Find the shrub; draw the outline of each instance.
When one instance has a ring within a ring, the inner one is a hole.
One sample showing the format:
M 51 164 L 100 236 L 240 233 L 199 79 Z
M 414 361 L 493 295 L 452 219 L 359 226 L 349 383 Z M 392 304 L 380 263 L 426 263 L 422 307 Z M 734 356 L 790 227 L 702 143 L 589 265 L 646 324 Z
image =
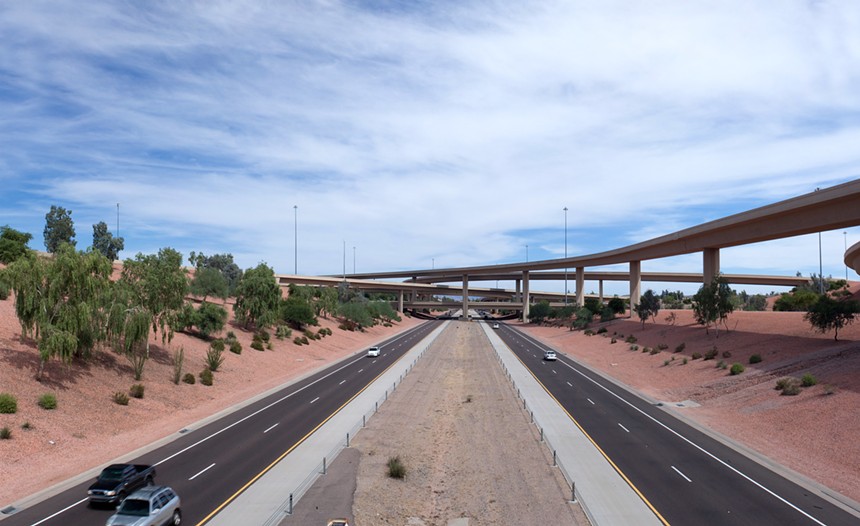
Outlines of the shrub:
M 320 328 L 317 333 L 317 339 L 321 339 L 328 335 L 328 334 L 325 329 L 326 328 Z M 389 326 L 391 325 L 387 323 L 385 325 Z
M 21 425 L 21 429 L 25 430 L 29 430 L 33 428 L 33 427 L 29 422 L 25 422 Z
M 627 337 L 625 341 L 628 343 L 635 343 L 637 342 L 637 338 L 635 336 L 631 335 Z
M 144 396 L 144 384 L 133 384 L 130 389 L 130 394 L 133 398 L 142 399 Z
M 812 374 L 806 373 L 801 378 L 801 385 L 804 387 L 809 387 L 813 386 L 817 384 L 817 380 Z
M 224 340 L 220 339 L 216 339 L 211 342 L 210 347 L 212 349 L 216 349 L 222 353 L 225 349 L 225 344 Z
M 242 346 L 240 342 L 237 340 L 232 340 L 230 343 L 230 352 L 234 353 L 235 354 L 241 354 L 242 350 Z
M 639 348 L 639 346 L 634 344 L 632 345 L 630 345 L 630 350 L 633 351 L 637 351 Z
M 668 344 L 664 343 L 660 343 L 659 345 L 658 343 L 657 349 L 662 351 L 668 349 Z
M 823 387 L 823 394 L 828 395 L 830 395 L 835 394 L 836 390 L 835 386 L 831 384 L 825 384 Z
M 174 384 L 178 385 L 182 376 L 182 372 L 184 363 L 184 348 L 180 347 L 178 351 L 174 351 L 173 358 L 173 377 L 172 379 Z
M 113 396 L 113 401 L 119 405 L 127 406 L 129 402 L 129 397 L 126 393 L 122 392 L 116 392 Z
M 612 337 L 610 341 L 611 344 L 613 344 L 617 343 L 617 339 L 614 337 Z
M 191 373 L 187 373 L 183 376 L 182 380 L 184 383 L 192 385 L 196 383 L 196 381 L 195 376 Z
M 715 346 L 713 348 L 707 351 L 704 356 L 704 360 L 710 360 L 715 359 L 718 353 L 718 352 Z
M 273 346 L 272 342 L 268 342 L 267 344 L 266 342 L 266 348 L 269 350 L 273 350 Z
M 642 352 L 645 353 L 647 353 L 651 351 L 651 348 L 647 346 L 646 346 L 642 348 Z
M 293 343 L 296 345 L 302 345 L 302 341 L 300 337 L 298 336 L 297 336 L 293 339 Z
M 301 342 L 306 345 L 309 345 L 309 341 L 308 341 L 307 337 L 302 336 L 301 338 Z
M 264 329 L 260 329 L 255 333 L 255 337 L 259 336 L 259 340 L 260 339 L 264 342 L 269 342 L 270 340 L 270 333 L 268 332 Z
M 757 354 L 754 354 L 749 357 L 749 363 L 752 364 L 761 363 L 762 359 L 761 355 Z
M 691 358 L 694 360 L 696 360 L 702 358 L 702 354 L 698 352 L 694 352 L 691 354 Z
M 201 371 L 198 376 L 202 385 L 211 386 L 213 383 L 213 374 L 210 369 L 206 368 Z
M 12 434 L 11 430 L 7 427 L 2 427 L 4 428 L 0 428 L 0 439 L 5 440 L 11 439 Z
M 736 362 L 736 363 L 732 364 L 731 368 L 730 369 L 730 374 L 733 375 L 737 375 L 742 373 L 745 371 L 745 367 L 741 364 Z
M 223 354 L 224 345 L 222 340 L 215 340 L 220 343 L 220 346 L 215 346 L 215 341 L 210 347 L 207 351 L 205 360 L 208 370 L 212 372 L 216 372 L 224 362 L 225 358 Z
M 251 344 L 251 348 L 252 348 L 259 351 L 264 351 L 264 347 L 262 341 L 254 339 Z
M 653 355 L 658 354 L 660 351 L 660 349 L 655 348 L 650 350 L 650 354 Z
M 605 327 L 601 327 L 595 332 L 598 334 L 602 334 L 607 332 L 607 328 Z
M 684 357 L 682 361 L 682 364 L 685 365 L 688 363 L 688 358 L 686 357 Z
M 13 414 L 17 412 L 17 400 L 15 396 L 9 393 L 0 393 L 0 414 Z
M 57 400 L 56 396 L 52 393 L 45 393 L 39 397 L 37 404 L 44 409 L 49 410 L 56 409 L 57 405 Z
M 723 370 L 727 369 L 728 366 L 726 362 L 722 360 L 721 360 L 717 363 L 716 367 Z
M 723 351 L 722 356 L 724 358 L 730 358 L 732 355 L 730 351 L 726 350 L 727 351 Z
M 782 390 L 781 394 L 785 396 L 795 396 L 800 394 L 801 390 L 800 382 L 796 379 L 792 377 L 793 382 L 788 383 Z
M 789 377 L 785 377 L 778 379 L 776 383 L 775 390 L 782 390 L 790 383 L 796 379 Z
M 234 332 L 232 331 L 228 331 L 226 335 L 226 339 L 229 340 L 236 340 L 237 338 Z
M 686 346 L 685 343 L 681 342 L 678 346 L 677 345 L 674 351 L 675 353 L 679 353 L 684 351 Z
M 390 478 L 401 479 L 405 478 L 406 473 L 406 469 L 401 461 L 399 455 L 394 457 L 390 457 L 387 464 L 388 471 L 388 475 Z
M 595 334 L 593 330 L 589 329 L 587 329 L 582 333 L 587 336 L 592 336 Z
M 282 340 L 291 336 L 292 330 L 288 327 L 284 325 L 278 325 L 276 328 L 275 335 L 278 340 Z
M 663 364 L 664 366 L 668 366 L 670 364 L 670 360 L 669 359 L 665 359 L 667 360 L 664 360 Z

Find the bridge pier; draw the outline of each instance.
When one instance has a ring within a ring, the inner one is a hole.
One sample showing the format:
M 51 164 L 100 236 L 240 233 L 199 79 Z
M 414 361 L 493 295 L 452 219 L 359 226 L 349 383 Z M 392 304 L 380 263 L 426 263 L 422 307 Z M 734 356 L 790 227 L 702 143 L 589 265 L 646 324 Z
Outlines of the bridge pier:
M 705 285 L 710 284 L 720 271 L 720 256 L 718 248 L 705 248 L 703 251 L 703 280 Z
M 604 300 L 603 287 L 603 280 L 599 280 L 599 294 L 598 298 L 601 305 L 602 305 Z
M 630 261 L 629 266 L 630 292 L 630 317 L 633 317 L 633 307 L 640 301 L 641 293 L 641 261 Z
M 399 290 L 398 305 L 398 312 L 403 313 L 404 305 L 404 294 L 403 290 Z
M 523 287 L 522 296 L 522 319 L 524 323 L 528 323 L 529 307 L 529 271 L 524 269 L 523 274 L 522 283 Z
M 462 312 L 461 319 L 468 319 L 468 275 L 463 275 L 462 280 L 463 285 L 462 308 Z
M 584 267 L 576 267 L 576 304 L 579 308 L 584 306 Z

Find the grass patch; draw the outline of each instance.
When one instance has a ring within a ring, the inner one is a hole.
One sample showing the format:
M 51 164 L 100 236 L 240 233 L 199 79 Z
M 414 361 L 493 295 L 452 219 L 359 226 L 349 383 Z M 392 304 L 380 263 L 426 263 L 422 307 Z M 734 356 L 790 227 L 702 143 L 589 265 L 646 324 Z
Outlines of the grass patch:
M 17 412 L 17 398 L 13 395 L 9 393 L 0 393 L 0 413 L 5 414 L 13 414 Z
M 7 427 L 2 427 L 4 428 L 0 428 L 0 439 L 5 440 L 11 439 L 12 435 L 12 434 L 11 430 Z
M 754 364 L 762 362 L 762 356 L 758 354 L 754 354 L 749 357 L 749 362 L 750 364 Z
M 388 473 L 389 478 L 404 479 L 406 475 L 406 469 L 399 456 L 393 456 L 395 457 L 390 457 L 387 463 Z
M 49 410 L 56 409 L 57 405 L 57 400 L 56 396 L 52 393 L 45 393 L 39 397 L 37 404 L 44 409 Z
M 741 364 L 736 362 L 737 363 L 732 364 L 731 368 L 730 369 L 730 375 L 738 375 L 744 372 L 745 371 L 745 367 Z
M 817 384 L 817 380 L 812 374 L 806 373 L 801 378 L 801 383 L 802 387 L 809 387 L 813 386 Z
M 133 384 L 130 389 L 130 393 L 131 397 L 139 399 L 143 399 L 145 389 L 143 384 Z
M 116 404 L 120 405 L 127 406 L 129 402 L 129 397 L 126 393 L 122 392 L 116 392 L 113 396 L 113 400 Z

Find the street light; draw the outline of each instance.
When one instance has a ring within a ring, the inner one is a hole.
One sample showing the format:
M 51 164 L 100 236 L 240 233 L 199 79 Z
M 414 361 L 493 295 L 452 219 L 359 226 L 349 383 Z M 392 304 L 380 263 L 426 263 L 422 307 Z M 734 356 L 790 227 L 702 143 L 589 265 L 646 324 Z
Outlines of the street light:
M 353 246 L 353 274 L 357 273 L 356 272 L 356 248 L 357 247 Z
M 297 270 L 297 205 L 294 205 L 294 275 L 298 275 Z
M 568 256 L 567 249 L 567 217 L 568 207 L 563 208 L 565 218 L 564 223 L 564 229 L 565 251 L 564 256 L 566 260 Z M 565 266 L 564 285 L 564 304 L 567 305 L 568 304 L 568 300 L 567 296 L 568 292 L 568 270 Z
M 525 261 L 527 262 L 529 261 L 528 244 L 525 245 L 526 252 L 526 256 Z
M 120 204 L 118 203 L 116 204 L 117 210 L 117 221 L 116 234 L 117 238 L 120 237 L 119 222 L 119 212 Z
M 343 280 L 346 281 L 345 279 L 346 259 L 346 244 L 344 239 L 343 244 Z
M 431 258 L 431 269 L 435 269 L 435 258 Z

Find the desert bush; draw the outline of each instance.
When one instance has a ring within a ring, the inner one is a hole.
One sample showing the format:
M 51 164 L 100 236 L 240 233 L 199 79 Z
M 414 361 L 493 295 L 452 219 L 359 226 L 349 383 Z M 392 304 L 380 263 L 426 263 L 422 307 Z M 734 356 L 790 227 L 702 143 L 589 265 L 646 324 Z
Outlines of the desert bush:
M 49 410 L 56 409 L 57 405 L 57 400 L 56 396 L 52 393 L 45 393 L 39 397 L 37 404 L 44 409 Z
M 716 368 L 717 368 L 725 370 L 728 366 L 726 362 L 722 360 L 721 360 L 716 364 Z
M 139 399 L 143 399 L 145 389 L 143 384 L 133 384 L 130 389 L 130 393 L 131 397 Z
M 715 346 L 713 348 L 707 351 L 704 355 L 704 360 L 710 360 L 715 359 L 718 353 L 718 352 Z
M 737 362 L 733 364 L 732 365 L 730 369 L 730 374 L 733 375 L 737 375 L 742 373 L 745 371 L 745 367 L 740 363 Z
M 5 440 L 11 439 L 12 435 L 12 434 L 11 430 L 7 427 L 2 427 L 4 428 L 0 428 L 0 439 Z
M 208 386 L 212 386 L 214 378 L 212 371 L 207 368 L 201 371 L 198 376 L 200 380 L 201 384 Z
M 668 366 L 670 364 L 670 360 L 669 359 L 665 359 L 667 360 L 664 360 L 663 364 L 664 366 Z
M 682 361 L 682 364 L 685 365 L 688 363 L 688 358 L 686 357 L 684 357 Z
M 601 327 L 595 332 L 598 334 L 602 334 L 607 332 L 607 328 L 605 327 Z
M 752 364 L 761 363 L 762 359 L 761 355 L 757 354 L 754 354 L 749 357 L 749 363 Z
M 205 360 L 208 370 L 212 372 L 216 372 L 224 362 L 225 358 L 223 355 L 224 345 L 223 341 L 219 340 L 216 340 L 207 351 Z M 220 342 L 220 345 L 216 346 L 215 342 Z
M 639 350 L 639 346 L 634 344 L 629 346 L 631 351 L 635 351 Z
M 115 392 L 113 396 L 113 400 L 116 404 L 120 405 L 127 406 L 129 402 L 129 397 L 126 393 L 122 392 Z
M 192 385 L 196 383 L 196 380 L 195 376 L 191 373 L 187 373 L 183 376 L 182 380 L 184 383 Z
M 269 350 L 273 350 L 273 346 L 272 342 L 268 342 L 267 344 L 266 342 L 266 348 Z
M 406 474 L 406 469 L 399 456 L 390 457 L 387 463 L 388 475 L 390 478 L 401 479 L 405 478 Z
M 785 396 L 794 396 L 799 395 L 802 389 L 801 388 L 800 381 L 795 378 L 790 378 L 791 381 L 786 384 L 781 390 L 781 394 Z
M 26 421 L 21 425 L 21 429 L 25 430 L 29 430 L 33 428 L 33 426 L 27 421 Z
M 270 340 L 270 333 L 264 329 L 260 329 L 255 333 L 255 337 L 259 336 L 259 337 L 263 342 L 267 342 L 267 344 Z
M 587 336 L 592 336 L 595 334 L 593 330 L 589 329 L 587 329 L 582 333 Z
M 317 332 L 317 339 L 321 339 L 328 335 L 328 333 L 325 328 L 320 328 Z M 390 324 L 386 324 L 389 326 L 390 326 Z
M 722 352 L 722 357 L 725 358 L 730 358 L 732 355 L 730 351 L 727 350 Z
M 178 385 L 182 376 L 182 372 L 184 364 L 184 347 L 180 347 L 178 351 L 174 351 L 173 358 L 173 375 L 172 379 L 174 384 Z
M 691 358 L 694 360 L 696 360 L 702 358 L 702 354 L 699 352 L 694 352 L 691 354 Z
M 293 339 L 293 343 L 296 345 L 302 345 L 302 341 L 300 337 L 298 336 L 297 336 Z
M 788 377 L 784 377 L 777 380 L 776 385 L 774 389 L 777 390 L 783 390 L 788 384 L 794 380 L 794 378 Z
M 262 341 L 256 339 L 254 340 L 253 340 L 251 344 L 251 348 L 252 348 L 259 351 L 264 351 L 264 347 Z
M 302 336 L 301 338 L 301 342 L 305 345 L 309 345 L 309 341 L 308 341 L 307 337 Z
M 625 341 L 628 343 L 635 343 L 638 341 L 636 337 L 633 335 L 631 335 L 627 337 Z
M 290 337 L 293 330 L 284 325 L 278 325 L 276 328 L 275 335 L 278 340 L 283 340 Z
M 668 349 L 668 344 L 664 343 L 660 343 L 659 345 L 658 343 L 657 349 L 662 351 Z
M 836 390 L 835 386 L 831 384 L 825 384 L 823 387 L 823 394 L 828 395 L 830 395 L 835 394 Z
M 212 349 L 216 349 L 222 353 L 225 349 L 225 344 L 224 340 L 220 339 L 214 339 L 210 344 L 210 348 Z
M 226 334 L 226 339 L 229 340 L 236 340 L 237 338 L 234 332 L 235 331 L 228 331 Z
M 813 386 L 817 384 L 817 380 L 812 374 L 808 373 L 801 376 L 801 385 L 804 387 L 809 387 Z
M 242 350 L 242 346 L 241 343 L 237 340 L 234 340 L 230 341 L 230 352 L 234 353 L 235 354 L 241 354 Z
M 0 393 L 0 414 L 13 414 L 17 412 L 17 398 L 13 395 L 9 393 Z
M 658 354 L 660 351 L 660 349 L 654 348 L 649 350 L 650 354 L 653 355 Z
M 676 347 L 674 351 L 675 353 L 679 353 L 684 351 L 686 346 L 684 342 L 683 342 L 676 346 Z

